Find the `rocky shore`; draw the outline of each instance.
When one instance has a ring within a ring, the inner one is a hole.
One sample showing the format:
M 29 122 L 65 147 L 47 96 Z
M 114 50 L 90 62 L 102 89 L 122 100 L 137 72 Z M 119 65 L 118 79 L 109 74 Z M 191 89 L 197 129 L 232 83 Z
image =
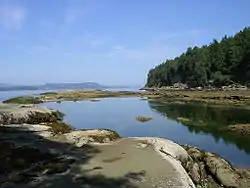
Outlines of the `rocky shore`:
M 227 105 L 234 106 L 245 106 L 243 107 L 249 106 L 250 102 L 250 90 L 217 90 L 191 90 L 181 89 L 171 90 L 164 88 L 142 88 L 142 90 L 148 91 L 149 95 L 148 97 L 166 102 L 180 103 L 180 102 L 184 103 L 189 102 L 197 102 L 205 104 Z
M 68 91 L 61 91 L 55 92 L 41 93 L 40 95 L 32 96 L 27 96 L 12 98 L 2 102 L 4 103 L 25 104 L 37 104 L 47 102 L 53 102 L 70 101 L 74 101 L 74 102 L 82 100 L 89 100 L 93 102 L 96 102 L 100 100 L 98 98 L 119 97 L 124 97 L 143 96 L 148 94 L 145 92 L 138 92 L 122 91 L 114 92 L 110 91 L 94 90 L 70 90 Z
M 27 96 L 12 98 L 2 102 L 4 103 L 23 104 L 36 104 L 48 102 L 75 101 L 74 102 L 82 100 L 99 101 L 98 97 L 99 98 L 116 97 L 142 97 L 155 100 L 159 100 L 163 102 L 183 103 L 188 102 L 197 102 L 207 104 L 225 105 L 236 106 L 242 106 L 246 107 L 250 105 L 250 90 L 246 90 L 214 91 L 193 91 L 179 90 L 173 91 L 159 88 L 140 92 L 136 92 L 124 91 L 116 92 L 96 90 L 83 90 L 63 91 L 43 93 L 39 95 L 33 96 Z
M 115 97 L 141 97 L 142 100 L 147 100 L 158 101 L 162 103 L 171 103 L 178 104 L 193 103 L 197 103 L 203 105 L 224 106 L 228 106 L 249 109 L 250 103 L 250 90 L 245 90 L 213 91 L 204 91 L 174 90 L 174 91 L 161 88 L 143 88 L 149 91 L 145 92 L 136 92 L 124 91 L 116 92 L 97 90 L 77 90 L 63 91 L 42 93 L 38 95 L 32 96 L 26 96 L 8 99 L 1 104 L 0 109 L 7 107 L 7 104 L 11 104 L 22 105 L 23 111 L 31 105 L 48 102 L 53 102 L 72 101 L 89 100 L 93 102 L 100 101 L 100 98 Z M 241 135 L 245 136 L 250 134 L 250 126 L 247 124 L 243 124 L 241 125 L 231 125 L 224 129 L 220 127 L 221 131 L 230 132 L 234 134 Z M 42 117 L 41 115 L 35 115 L 40 113 L 35 111 L 34 117 L 45 118 L 54 118 L 61 117 L 63 114 L 54 114 L 55 116 Z M 192 122 L 189 122 L 190 120 L 179 117 L 177 120 L 182 123 L 187 124 L 190 126 Z M 11 121 L 11 116 L 8 123 L 14 123 L 15 116 Z M 147 121 L 146 119 L 139 117 L 139 121 Z M 0 116 L 0 125 L 1 123 L 1 119 L 4 119 L 4 114 Z M 37 119 L 36 121 L 27 123 L 36 123 Z M 28 115 L 32 117 L 32 114 Z M 4 121 L 7 121 L 6 117 Z M 18 120 L 17 122 L 23 122 Z M 5 107 L 1 108 L 5 105 L 6 103 Z M 200 128 L 200 123 L 198 125 Z
M 189 146 L 182 146 L 169 140 L 158 138 L 121 138 L 116 132 L 109 130 L 73 130 L 71 126 L 61 123 L 62 115 L 59 111 L 41 108 L 31 105 L 11 105 L 1 104 L 0 109 L 0 187 L 64 187 L 116 187 L 120 188 L 145 187 L 178 187 L 189 188 L 200 187 L 213 188 L 226 187 L 245 188 L 250 187 L 250 171 L 246 170 L 235 169 L 232 165 L 218 155 Z
M 0 102 L 0 124 L 6 125 L 7 124 L 23 124 L 21 123 L 35 124 L 43 122 L 55 122 L 59 120 L 62 120 L 63 116 L 63 114 L 58 111 L 44 108 L 38 108 L 37 106 L 33 105 L 17 105 L 13 104 L 11 105 L 1 104 Z

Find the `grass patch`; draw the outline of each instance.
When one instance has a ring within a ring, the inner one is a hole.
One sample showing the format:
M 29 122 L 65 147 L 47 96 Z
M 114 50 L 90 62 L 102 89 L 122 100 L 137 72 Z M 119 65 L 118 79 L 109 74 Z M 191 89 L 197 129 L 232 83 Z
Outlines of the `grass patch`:
M 56 135 L 59 134 L 63 134 L 68 133 L 72 130 L 72 126 L 63 122 L 59 121 L 57 122 L 45 123 L 44 125 L 51 127 L 51 131 Z
M 4 103 L 8 103 L 21 104 L 38 104 L 44 102 L 36 97 L 15 97 L 17 98 L 12 98 L 2 102 Z
M 101 100 L 97 99 L 92 99 L 89 101 L 94 102 L 99 102 Z
M 44 92 L 46 93 L 42 93 L 39 95 L 57 95 L 57 92 Z
M 97 129 L 101 131 L 104 130 L 109 132 L 106 134 L 100 135 L 102 134 L 98 135 L 99 134 L 95 135 L 91 135 L 88 137 L 90 137 L 96 142 L 100 143 L 104 143 L 108 141 L 108 142 L 111 141 L 115 141 L 121 138 L 119 134 L 115 131 L 107 129 Z
M 142 122 L 146 122 L 151 120 L 154 118 L 143 116 L 137 116 L 136 119 L 137 121 Z

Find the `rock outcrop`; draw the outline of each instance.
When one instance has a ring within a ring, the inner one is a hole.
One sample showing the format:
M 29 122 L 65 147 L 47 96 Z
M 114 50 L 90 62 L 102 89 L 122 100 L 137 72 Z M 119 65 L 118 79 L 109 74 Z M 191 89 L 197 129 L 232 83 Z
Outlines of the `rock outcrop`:
M 138 138 L 140 137 L 136 138 L 136 139 L 144 141 L 148 144 L 152 145 L 154 147 L 155 151 L 159 153 L 162 157 L 164 159 L 172 164 L 173 168 L 175 168 L 176 172 L 178 172 L 179 176 L 179 178 L 182 182 L 185 187 L 195 188 L 195 185 L 183 167 L 181 161 L 188 161 L 189 157 L 189 156 L 186 150 L 179 145 L 169 140 L 168 140 L 161 138 L 149 138 L 151 137 L 145 138 Z
M 116 132 L 107 130 L 88 130 L 76 131 L 72 130 L 68 133 L 61 133 L 55 134 L 54 129 L 50 126 L 62 126 L 59 124 L 51 125 L 47 123 L 41 124 L 22 124 L 0 125 L 0 132 L 0 187 L 7 188 L 13 188 L 40 187 L 47 187 L 45 182 L 65 175 L 71 169 L 75 162 L 80 160 L 84 165 L 90 154 L 96 152 L 91 150 L 91 146 L 86 144 L 93 143 L 105 143 L 116 140 L 121 137 Z M 76 177 L 77 173 L 74 174 Z
M 115 131 L 102 129 L 98 129 L 94 130 L 78 130 L 72 131 L 68 133 L 61 135 L 57 136 L 56 140 L 57 139 L 59 141 L 65 142 L 76 145 L 77 147 L 81 147 L 84 145 L 92 143 L 106 143 L 118 140 L 120 137 Z
M 55 122 L 62 119 L 63 114 L 58 111 L 44 108 L 40 108 L 32 105 L 12 105 L 0 104 L 0 124 L 4 125 L 13 124 L 21 124 L 25 123 L 30 124 L 36 124 L 44 122 Z
M 250 170 L 242 170 L 236 169 L 228 162 L 224 159 L 217 155 L 210 152 L 200 150 L 200 149 L 190 146 L 182 146 L 171 141 L 165 139 L 159 138 L 137 138 L 135 139 L 144 140 L 147 144 L 151 144 L 160 155 L 165 159 L 171 162 L 176 169 L 179 173 L 180 178 L 183 179 L 183 182 L 187 182 L 194 187 L 207 188 L 219 188 L 223 187 L 230 188 L 246 188 L 250 187 Z M 191 179 L 186 178 L 190 177 Z
M 242 172 L 236 169 L 228 162 L 224 159 L 217 155 L 210 152 L 200 150 L 197 148 L 189 146 L 183 146 L 189 155 L 188 160 L 184 161 L 181 161 L 183 166 L 186 170 L 196 185 L 203 187 L 208 187 L 215 188 L 219 187 L 236 188 L 245 188 L 250 187 L 250 176 L 243 176 Z

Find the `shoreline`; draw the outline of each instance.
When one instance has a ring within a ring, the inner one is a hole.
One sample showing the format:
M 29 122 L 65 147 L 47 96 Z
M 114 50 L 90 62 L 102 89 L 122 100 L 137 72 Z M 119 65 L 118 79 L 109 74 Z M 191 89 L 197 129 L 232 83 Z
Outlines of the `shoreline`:
M 178 90 L 174 91 L 163 89 L 153 90 L 155 91 L 143 92 L 120 91 L 118 92 L 95 90 L 72 90 L 68 91 L 48 92 L 33 96 L 27 96 L 12 98 L 2 102 L 4 103 L 9 104 L 39 104 L 49 102 L 55 102 L 60 103 L 63 101 L 72 101 L 76 102 L 79 101 L 88 100 L 92 102 L 99 102 L 101 98 L 106 98 L 135 97 L 140 97 L 144 100 L 149 100 L 158 101 L 162 103 L 185 104 L 191 103 L 201 105 L 211 105 L 215 107 L 220 106 L 250 109 L 250 91 L 246 90 L 226 91 L 190 91 Z M 237 134 L 246 135 L 250 135 L 250 126 L 245 126 L 247 125 L 233 126 L 233 125 L 225 131 L 231 132 Z M 187 123 L 186 121 L 183 123 Z
M 89 90 L 76 90 L 68 91 L 48 92 L 33 96 L 27 96 L 11 98 L 7 100 L 3 101 L 3 103 L 26 104 L 37 104 L 49 102 L 75 101 L 88 100 L 94 100 L 102 98 L 117 97 L 140 97 L 147 98 L 150 100 L 157 100 L 162 102 L 183 103 L 189 103 L 191 102 L 203 104 L 220 105 L 242 107 L 246 107 L 250 106 L 250 90 L 240 90 L 232 91 L 234 90 L 226 91 L 196 91 L 174 90 L 157 89 L 152 90 L 139 92 L 125 91 L 111 92 L 113 91 Z
M 220 187 L 219 185 L 239 187 L 250 183 L 250 171 L 237 169 L 233 168 L 231 164 L 217 155 L 209 152 L 200 150 L 197 148 L 189 146 L 182 146 L 166 139 L 158 138 L 147 138 L 143 137 L 135 138 L 121 138 L 115 131 L 107 130 L 74 130 L 66 125 L 58 123 L 62 120 L 62 114 L 57 111 L 36 107 L 33 105 L 14 105 L 1 104 L 2 108 L 0 119 L 1 119 L 0 134 L 1 134 L 0 145 L 13 147 L 8 152 L 16 152 L 16 148 L 9 143 L 15 143 L 20 149 L 21 158 L 29 164 L 30 157 L 26 156 L 22 156 L 24 151 L 32 151 L 36 148 L 39 160 L 34 164 L 43 164 L 43 155 L 40 151 L 46 152 L 49 157 L 49 167 L 45 166 L 48 162 L 38 168 L 45 170 L 48 169 L 53 175 L 59 173 L 54 168 L 63 165 L 59 169 L 64 172 L 70 170 L 76 164 L 78 164 L 77 160 L 73 157 L 72 152 L 82 152 L 86 146 L 101 149 L 107 147 L 112 149 L 116 145 L 120 143 L 124 143 L 129 151 L 136 146 L 136 151 L 140 153 L 145 149 L 155 157 L 152 152 L 156 152 L 163 159 L 158 161 L 162 165 L 171 165 L 170 169 L 174 168 L 177 174 L 167 178 L 173 178 L 178 177 L 181 181 L 182 187 L 188 187 L 192 188 L 196 186 L 205 186 L 210 185 Z M 9 174 L 5 180 L 0 180 L 7 186 L 10 182 L 21 186 L 25 177 L 32 178 L 25 173 L 28 167 L 25 169 L 16 171 L 19 181 L 13 180 L 13 172 Z M 36 175 L 42 179 L 46 179 L 40 172 Z M 117 170 L 120 171 L 121 166 L 127 163 L 119 163 Z M 150 160 L 145 156 L 141 156 L 145 161 Z M 94 153 L 91 157 L 95 157 L 99 155 Z M 134 160 L 135 155 L 130 154 Z M 177 185 L 180 181 L 175 180 Z M 86 152 L 81 154 L 86 156 Z M 33 183 L 30 179 L 28 183 Z M 36 171 L 34 168 L 29 170 Z M 32 122 L 34 124 L 26 124 Z M 63 129 L 59 129 L 63 125 Z M 118 147 L 126 147 L 122 145 Z M 114 154 L 114 158 L 118 154 Z M 12 125 L 13 122 L 17 125 Z M 65 126 L 68 128 L 65 131 Z M 62 158 L 58 159 L 59 155 Z M 68 155 L 72 157 L 67 158 Z M 150 177 L 145 176 L 146 179 Z M 15 154 L 13 157 L 17 157 Z
M 146 95 L 146 92 L 141 92 L 121 91 L 115 92 L 111 91 L 91 90 L 72 90 L 67 91 L 63 91 L 53 92 L 42 93 L 38 95 L 34 96 L 26 96 L 11 98 L 7 100 L 3 101 L 3 103 L 24 104 L 37 104 L 49 102 L 57 102 L 68 101 L 72 101 L 76 102 L 77 101 L 88 100 L 98 102 L 96 99 L 104 98 L 117 97 L 141 97 Z

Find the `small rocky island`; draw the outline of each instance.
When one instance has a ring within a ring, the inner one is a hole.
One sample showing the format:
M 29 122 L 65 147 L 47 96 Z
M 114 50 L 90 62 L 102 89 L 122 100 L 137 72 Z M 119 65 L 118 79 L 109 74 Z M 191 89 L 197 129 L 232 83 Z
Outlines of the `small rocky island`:
M 158 138 L 122 138 L 115 132 L 111 130 L 74 130 L 73 127 L 62 122 L 63 118 L 63 114 L 58 111 L 44 108 L 40 108 L 32 104 L 0 104 L 0 163 L 1 168 L 0 179 L 0 187 L 77 187 L 115 187 L 119 188 L 146 187 L 179 187 L 187 188 L 202 187 L 206 188 L 226 187 L 245 188 L 250 187 L 250 170 L 236 169 L 228 162 L 217 155 L 191 146 L 183 146 L 166 139 Z

